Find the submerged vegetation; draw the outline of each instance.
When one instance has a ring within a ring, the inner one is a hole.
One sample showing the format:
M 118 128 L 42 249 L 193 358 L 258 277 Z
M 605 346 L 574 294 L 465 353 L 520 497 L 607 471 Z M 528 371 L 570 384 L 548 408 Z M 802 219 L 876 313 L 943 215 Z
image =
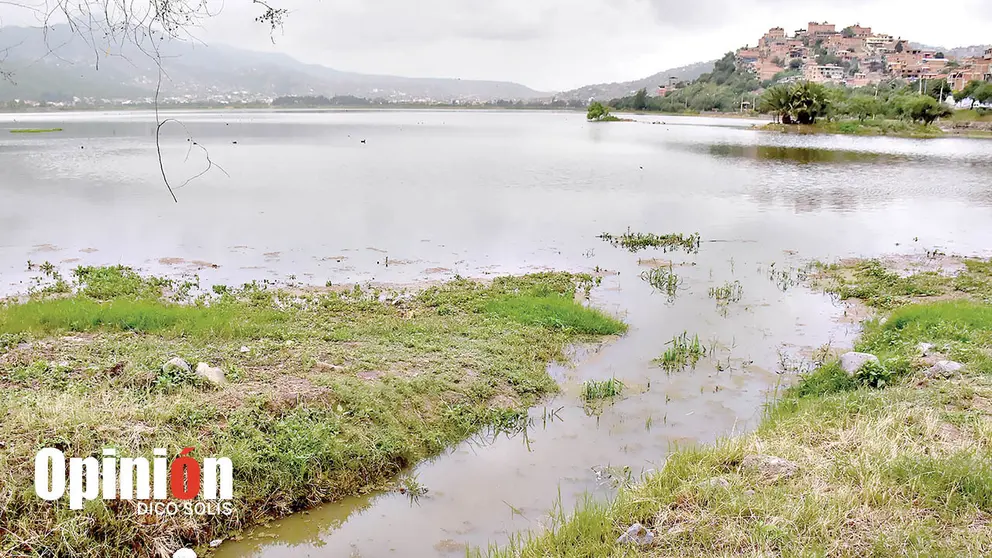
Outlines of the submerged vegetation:
M 611 378 L 603 381 L 591 380 L 583 382 L 582 398 L 587 402 L 592 402 L 598 400 L 612 398 L 619 396 L 625 387 L 623 383 L 615 378 Z
M 665 293 L 669 302 L 674 302 L 678 293 L 683 287 L 683 279 L 674 273 L 672 264 L 670 262 L 667 267 L 656 267 L 645 271 L 640 274 L 641 279 L 645 281 L 657 291 Z
M 659 248 L 666 252 L 682 250 L 688 253 L 698 253 L 701 241 L 699 233 L 688 234 L 676 233 L 660 235 L 649 233 L 632 232 L 628 229 L 625 233 L 616 236 L 605 232 L 597 237 L 613 245 L 622 247 L 633 253 L 650 248 Z
M 700 342 L 698 335 L 694 335 L 691 339 L 686 331 L 681 334 L 674 336 L 672 340 L 667 343 L 669 347 L 660 358 L 655 359 L 656 363 L 669 372 L 680 371 L 690 367 L 694 368 L 700 359 L 707 355 L 707 349 Z
M 743 288 L 740 282 L 736 280 L 732 282 L 728 281 L 722 285 L 717 287 L 711 287 L 708 292 L 709 297 L 715 299 L 718 305 L 725 305 L 740 301 L 743 295 Z
M 507 547 L 490 549 L 489 558 L 535 558 L 545 556 L 707 556 L 744 557 L 774 555 L 807 556 L 985 556 L 992 553 L 992 375 L 992 309 L 988 295 L 992 286 L 992 263 L 966 259 L 960 270 L 940 274 L 916 269 L 908 275 L 884 268 L 877 262 L 846 262 L 821 268 L 819 284 L 843 297 L 864 296 L 863 301 L 884 314 L 866 322 L 856 350 L 876 355 L 880 361 L 849 375 L 835 359 L 804 375 L 770 406 L 756 432 L 708 446 L 678 449 L 668 457 L 662 470 L 645 477 L 639 485 L 622 489 L 612 503 L 584 502 L 571 516 L 558 509 L 547 532 L 514 539 Z M 635 522 L 653 534 L 653 541 L 641 547 L 617 541 Z M 945 372 L 948 359 L 964 366 L 958 371 Z M 956 299 L 932 301 L 935 296 Z
M 279 290 L 257 283 L 200 291 L 196 281 L 175 281 L 141 275 L 126 267 L 78 268 L 67 281 L 50 264 L 37 267 L 47 275 L 25 302 L 10 300 L 0 305 L 0 431 L 4 432 L 0 457 L 0 555 L 80 556 L 85 557 L 170 555 L 177 547 L 204 546 L 254 524 L 328 501 L 382 487 L 407 467 L 485 428 L 517 430 L 530 404 L 558 387 L 545 371 L 548 361 L 564 359 L 563 348 L 571 343 L 624 331 L 624 324 L 576 301 L 576 291 L 594 285 L 591 276 L 554 273 L 498 278 L 486 284 L 460 279 L 414 293 L 396 293 L 358 286 L 333 292 Z M 197 456 L 227 456 L 234 464 L 233 515 L 149 517 L 139 514 L 132 501 L 90 500 L 81 512 L 69 510 L 66 501 L 44 502 L 32 490 L 34 454 L 42 447 L 57 447 L 69 457 L 99 456 L 103 448 L 116 447 L 118 455 L 152 457 L 152 448 L 163 447 L 176 456 L 183 447 L 195 447 Z M 221 369 L 221 380 L 199 374 L 197 362 Z M 408 478 L 402 486 L 418 496 L 416 478 Z

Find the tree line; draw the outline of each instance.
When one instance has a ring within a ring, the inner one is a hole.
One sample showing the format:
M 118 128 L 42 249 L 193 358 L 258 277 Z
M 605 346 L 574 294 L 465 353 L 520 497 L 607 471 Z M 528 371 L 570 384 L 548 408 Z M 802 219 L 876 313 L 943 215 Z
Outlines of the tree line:
M 631 95 L 611 100 L 606 106 L 617 110 L 656 111 L 672 113 L 693 112 L 739 112 L 746 108 L 774 115 L 777 122 L 810 124 L 822 118 L 831 119 L 852 118 L 862 122 L 878 118 L 904 120 L 929 124 L 952 113 L 946 102 L 952 98 L 956 101 L 971 99 L 974 107 L 977 103 L 992 103 L 992 83 L 972 80 L 961 91 L 954 91 L 945 79 L 910 82 L 894 79 L 862 87 L 828 86 L 803 81 L 774 85 L 760 84 L 752 72 L 738 67 L 731 51 L 716 63 L 713 71 L 688 84 L 679 84 L 661 96 L 650 96 L 644 88 Z M 762 85 L 768 88 L 758 94 Z

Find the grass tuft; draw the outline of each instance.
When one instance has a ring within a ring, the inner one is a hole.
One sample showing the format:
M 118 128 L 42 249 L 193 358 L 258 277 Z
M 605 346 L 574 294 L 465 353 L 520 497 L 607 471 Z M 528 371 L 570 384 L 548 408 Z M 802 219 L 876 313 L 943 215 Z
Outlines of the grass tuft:
M 625 386 L 621 381 L 614 378 L 601 381 L 593 380 L 584 381 L 583 386 L 582 397 L 586 402 L 590 402 L 598 400 L 612 398 L 620 396 Z
M 691 339 L 686 331 L 681 334 L 674 336 L 672 340 L 667 343 L 669 347 L 655 362 L 660 365 L 668 372 L 679 371 L 683 370 L 689 367 L 695 368 L 699 360 L 707 354 L 707 350 L 700 342 L 698 335 L 694 335 Z
M 627 232 L 617 236 L 607 233 L 603 233 L 598 237 L 616 246 L 620 246 L 631 252 L 635 252 L 649 248 L 661 248 L 664 252 L 677 251 L 683 251 L 687 253 L 698 253 L 701 241 L 699 233 L 695 233 L 686 235 L 681 233 L 658 235 L 651 233 L 634 233 L 629 230 Z

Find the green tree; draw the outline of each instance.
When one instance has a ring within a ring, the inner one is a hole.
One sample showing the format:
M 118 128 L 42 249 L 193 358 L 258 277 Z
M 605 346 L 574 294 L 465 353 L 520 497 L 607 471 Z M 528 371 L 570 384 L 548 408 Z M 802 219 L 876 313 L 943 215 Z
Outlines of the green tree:
M 841 32 L 841 35 L 846 38 L 851 38 L 855 36 L 854 30 L 852 26 L 847 26 L 849 27 L 845 27 Z
M 953 95 L 950 85 L 945 78 L 937 80 L 927 80 L 926 94 L 941 102 Z
M 902 41 L 898 41 L 900 42 L 897 42 L 894 48 L 894 50 L 898 53 L 900 53 L 904 51 L 904 44 Z
M 762 113 L 771 113 L 776 122 L 790 123 L 789 118 L 789 103 L 791 99 L 791 92 L 789 87 L 785 85 L 780 85 L 769 88 L 765 91 L 760 100 L 758 110 Z
M 976 101 L 982 102 L 975 98 L 976 91 L 985 86 L 985 82 L 977 80 L 970 80 L 962 90 L 953 93 L 953 97 L 956 102 L 960 102 L 971 97 L 972 101 L 972 109 Z
M 818 118 L 825 114 L 829 108 L 825 88 L 820 84 L 809 82 L 802 82 L 794 85 L 790 92 L 789 113 L 793 120 L 800 124 L 814 124 Z
M 803 65 L 803 60 L 799 58 L 794 58 L 790 60 L 789 64 L 789 68 L 793 70 L 797 70 L 801 68 Z
M 882 102 L 873 96 L 861 94 L 858 94 L 851 97 L 847 102 L 844 108 L 845 113 L 856 117 L 862 122 L 869 118 L 873 118 L 882 112 Z
M 902 102 L 904 115 L 915 122 L 922 122 L 927 125 L 931 124 L 937 119 L 943 117 L 950 116 L 953 112 L 950 108 L 928 95 L 914 95 L 905 97 Z
M 992 103 L 992 83 L 985 83 L 974 90 L 971 96 L 976 101 L 983 104 Z
M 636 92 L 633 99 L 632 108 L 639 111 L 644 110 L 648 108 L 647 97 L 647 93 L 646 88 L 642 88 Z
M 610 116 L 610 108 L 598 101 L 594 101 L 588 106 L 587 116 L 587 120 L 594 121 L 600 121 Z

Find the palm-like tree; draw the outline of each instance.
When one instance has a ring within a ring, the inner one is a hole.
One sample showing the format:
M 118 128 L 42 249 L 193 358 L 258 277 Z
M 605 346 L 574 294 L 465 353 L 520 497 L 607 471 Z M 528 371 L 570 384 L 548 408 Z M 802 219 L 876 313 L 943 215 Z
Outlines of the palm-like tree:
M 822 85 L 806 81 L 795 84 L 790 93 L 789 112 L 799 124 L 813 124 L 819 116 L 825 112 L 827 107 L 826 92 Z
M 762 112 L 769 112 L 773 114 L 776 122 L 780 122 L 789 123 L 789 105 L 791 98 L 791 93 L 789 87 L 782 85 L 778 85 L 765 91 L 761 98 L 759 109 Z

